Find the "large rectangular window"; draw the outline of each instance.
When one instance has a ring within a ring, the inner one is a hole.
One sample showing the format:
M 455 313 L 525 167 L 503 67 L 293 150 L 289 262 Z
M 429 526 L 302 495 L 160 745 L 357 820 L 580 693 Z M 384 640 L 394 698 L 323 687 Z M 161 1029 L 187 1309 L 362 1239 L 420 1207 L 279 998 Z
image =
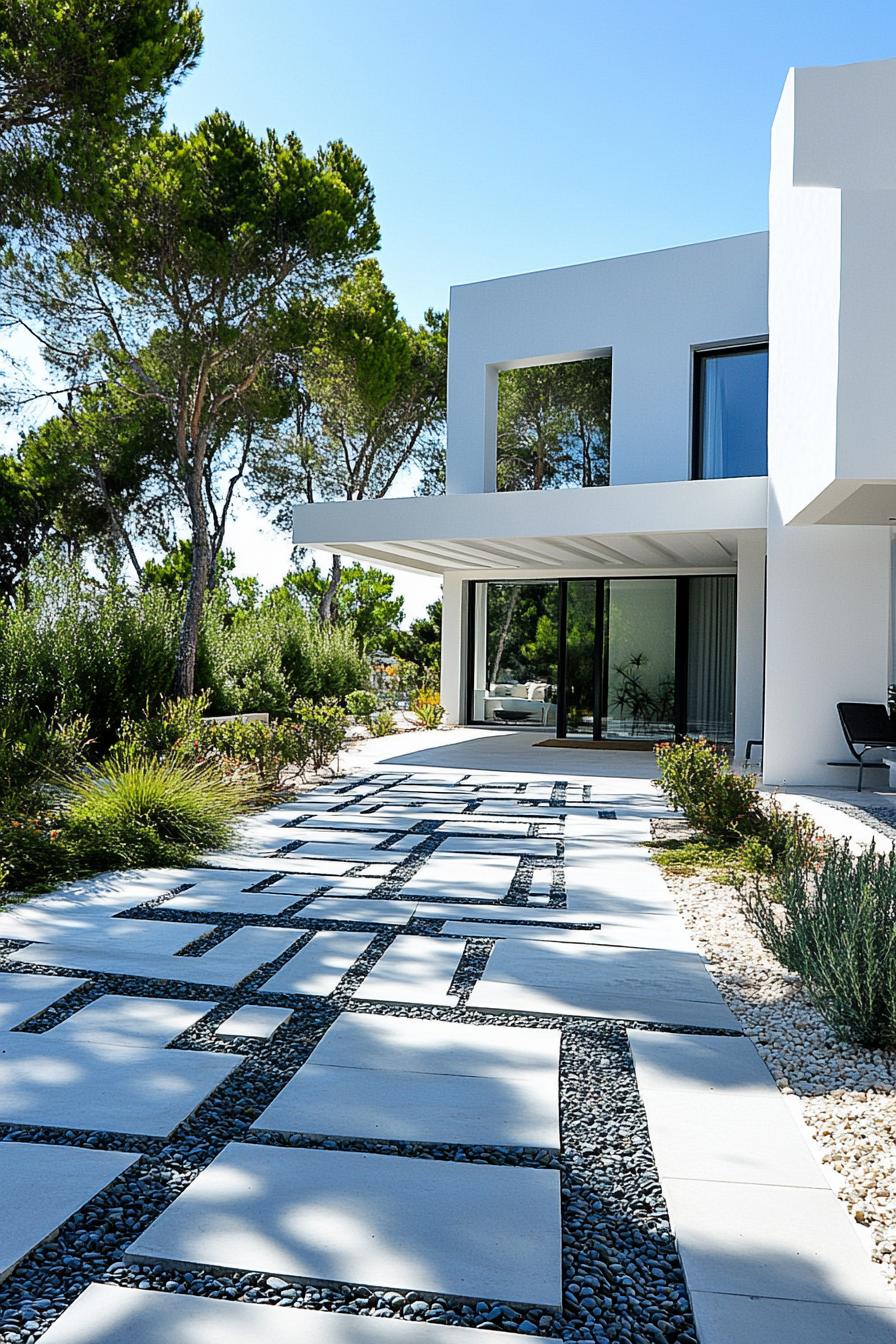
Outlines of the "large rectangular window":
M 698 480 L 765 475 L 767 470 L 768 349 L 766 345 L 697 353 L 695 372 L 695 449 L 694 475 Z
M 507 581 L 472 584 L 473 622 L 470 717 L 474 722 L 549 725 L 556 723 L 556 698 L 559 616 L 559 583 L 555 581 L 532 583 Z
M 606 356 L 565 363 L 507 370 L 498 374 L 497 483 L 499 490 L 534 490 L 609 485 L 611 382 L 611 357 Z
M 574 578 L 536 582 L 488 581 L 470 583 L 470 617 L 469 720 L 549 729 L 549 736 L 590 738 L 626 744 L 650 743 L 687 733 L 725 744 L 733 742 L 736 617 L 736 578 L 732 575 L 701 575 L 692 577 Z

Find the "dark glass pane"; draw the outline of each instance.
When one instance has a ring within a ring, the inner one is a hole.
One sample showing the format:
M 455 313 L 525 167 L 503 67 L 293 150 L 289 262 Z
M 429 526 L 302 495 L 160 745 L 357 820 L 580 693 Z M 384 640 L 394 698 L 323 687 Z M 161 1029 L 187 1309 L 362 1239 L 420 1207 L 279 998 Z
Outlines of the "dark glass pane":
M 556 723 L 556 700 L 559 586 L 556 581 L 537 583 L 499 582 L 477 582 L 473 587 L 474 618 L 472 710 L 472 721 L 543 725 Z
M 607 584 L 607 693 L 603 737 L 659 741 L 673 736 L 675 715 L 676 579 L 610 580 Z
M 595 632 L 597 580 L 569 580 L 567 587 L 567 732 L 572 735 L 593 736 L 595 706 L 594 701 L 595 675 Z
M 767 419 L 768 353 L 763 349 L 701 356 L 700 460 L 701 464 L 700 476 L 705 479 L 764 475 L 767 471 Z
M 611 383 L 611 358 L 607 356 L 573 362 L 501 371 L 498 386 L 497 479 L 498 490 L 527 490 L 608 485 L 609 479 Z
M 730 743 L 734 739 L 734 719 L 736 614 L 736 581 L 734 576 L 699 576 L 689 579 L 687 730 L 689 734 L 704 736 L 713 742 Z

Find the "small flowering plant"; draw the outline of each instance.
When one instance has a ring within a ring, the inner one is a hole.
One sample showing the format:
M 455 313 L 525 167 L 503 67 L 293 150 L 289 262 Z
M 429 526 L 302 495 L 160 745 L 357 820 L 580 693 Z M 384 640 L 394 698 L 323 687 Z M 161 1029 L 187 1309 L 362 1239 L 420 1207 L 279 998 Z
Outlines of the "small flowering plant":
M 440 700 L 438 693 L 432 690 L 420 689 L 414 697 L 411 703 L 411 712 L 422 726 L 430 729 L 439 727 L 445 715 L 445 709 Z

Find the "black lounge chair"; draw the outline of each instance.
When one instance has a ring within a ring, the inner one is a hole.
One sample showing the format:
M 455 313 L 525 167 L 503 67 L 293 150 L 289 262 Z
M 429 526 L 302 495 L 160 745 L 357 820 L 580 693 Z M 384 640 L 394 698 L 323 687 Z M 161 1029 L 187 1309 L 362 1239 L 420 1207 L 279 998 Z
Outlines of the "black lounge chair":
M 882 704 L 859 702 L 839 702 L 837 706 L 840 721 L 849 750 L 859 770 L 857 791 L 862 792 L 863 774 L 865 767 L 883 767 L 883 761 L 865 761 L 866 752 L 888 748 L 896 749 L 896 728 L 886 706 Z M 853 762 L 828 762 L 833 765 L 852 765 Z

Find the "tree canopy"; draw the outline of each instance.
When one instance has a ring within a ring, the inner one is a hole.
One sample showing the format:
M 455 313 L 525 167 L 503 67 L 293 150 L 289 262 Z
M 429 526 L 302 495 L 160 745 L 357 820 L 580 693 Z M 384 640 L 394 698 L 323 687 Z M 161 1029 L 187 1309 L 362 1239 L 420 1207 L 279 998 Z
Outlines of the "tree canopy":
M 81 203 L 97 184 L 97 156 L 126 135 L 147 131 L 160 115 L 166 91 L 197 61 L 202 42 L 200 11 L 183 0 L 0 0 L 0 220 L 7 225 L 39 222 L 49 210 L 73 192 Z
M 8 314 L 30 314 L 47 360 L 69 387 L 112 387 L 135 414 L 161 412 L 167 424 L 168 464 L 180 483 L 189 518 L 193 572 L 186 604 L 176 688 L 183 695 L 192 691 L 199 621 L 214 555 L 208 496 L 210 457 L 237 427 L 269 412 L 276 361 L 293 357 L 307 339 L 312 314 L 329 290 L 378 240 L 371 189 L 363 163 L 339 141 L 308 156 L 296 136 L 255 138 L 225 113 L 215 112 L 190 133 L 155 132 L 129 154 L 124 172 L 110 176 L 103 205 L 87 229 L 78 221 L 67 232 L 64 249 L 54 255 L 31 249 L 1 280 Z

